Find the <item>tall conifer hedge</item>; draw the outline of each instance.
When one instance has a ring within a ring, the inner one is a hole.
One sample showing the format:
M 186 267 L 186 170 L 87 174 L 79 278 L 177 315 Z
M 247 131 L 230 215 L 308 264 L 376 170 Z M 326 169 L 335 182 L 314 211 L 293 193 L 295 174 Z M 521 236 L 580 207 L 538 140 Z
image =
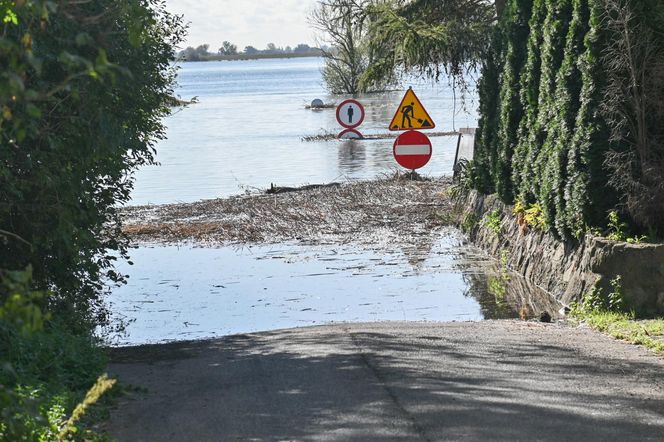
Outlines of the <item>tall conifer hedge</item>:
M 506 8 L 498 23 L 489 53 L 485 60 L 480 88 L 480 118 L 474 174 L 480 191 L 495 192 L 507 203 L 539 204 L 549 227 L 561 237 L 578 237 L 590 226 L 605 226 L 608 211 L 617 207 L 624 196 L 610 185 L 610 176 L 606 162 L 607 152 L 630 148 L 629 143 L 611 137 L 607 116 L 606 86 L 607 82 L 606 55 L 607 42 L 617 37 L 606 34 L 607 2 L 621 2 L 628 8 L 634 0 L 508 0 Z M 641 8 L 634 8 L 639 13 L 634 20 L 648 21 L 653 29 L 659 29 Z M 664 221 L 654 230 L 664 234 Z M 633 225 L 635 231 L 639 231 L 639 225 Z

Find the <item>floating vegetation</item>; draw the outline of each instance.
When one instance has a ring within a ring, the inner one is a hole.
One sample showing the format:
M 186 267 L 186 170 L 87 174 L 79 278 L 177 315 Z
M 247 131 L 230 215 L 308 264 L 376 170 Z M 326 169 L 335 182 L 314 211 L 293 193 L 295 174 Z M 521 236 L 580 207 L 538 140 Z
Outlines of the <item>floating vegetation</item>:
M 338 140 L 338 134 L 329 132 L 310 136 L 305 136 L 300 139 L 304 142 L 331 141 Z M 375 140 L 390 139 L 394 139 L 400 134 L 395 132 L 394 133 L 371 134 L 363 136 L 362 140 Z M 450 132 L 428 132 L 425 134 L 429 137 L 458 136 L 459 132 L 452 131 Z
M 314 110 L 323 109 L 332 109 L 336 108 L 337 104 L 335 103 L 323 103 L 325 104 L 314 106 L 310 105 L 305 105 L 305 109 L 310 109 Z
M 301 190 L 289 188 L 287 192 L 247 195 L 182 204 L 128 207 L 123 210 L 124 231 L 136 241 L 173 243 L 183 241 L 192 241 L 215 244 L 250 242 L 279 242 L 291 240 L 338 243 L 359 242 L 375 243 L 398 240 L 403 241 L 431 234 L 433 228 L 445 224 L 435 213 L 452 209 L 452 202 L 447 195 L 451 182 L 449 178 L 423 180 L 409 175 L 397 174 L 388 178 L 372 181 L 325 186 L 310 186 Z

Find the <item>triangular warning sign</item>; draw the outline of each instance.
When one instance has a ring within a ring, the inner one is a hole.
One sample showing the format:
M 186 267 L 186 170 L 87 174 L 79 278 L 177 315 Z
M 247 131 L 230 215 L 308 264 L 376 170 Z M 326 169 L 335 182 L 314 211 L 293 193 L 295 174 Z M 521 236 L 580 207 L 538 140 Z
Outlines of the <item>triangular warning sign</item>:
M 389 131 L 401 131 L 415 129 L 433 129 L 435 124 L 414 92 L 410 87 L 406 92 L 389 126 Z

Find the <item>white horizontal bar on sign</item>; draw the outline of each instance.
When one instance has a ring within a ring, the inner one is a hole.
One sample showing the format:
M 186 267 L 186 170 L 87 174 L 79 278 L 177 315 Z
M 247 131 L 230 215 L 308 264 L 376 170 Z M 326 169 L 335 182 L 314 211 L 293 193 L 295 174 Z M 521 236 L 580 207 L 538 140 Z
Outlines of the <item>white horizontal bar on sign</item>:
M 431 146 L 427 144 L 428 145 L 397 145 L 395 151 L 396 155 L 429 155 L 431 151 Z

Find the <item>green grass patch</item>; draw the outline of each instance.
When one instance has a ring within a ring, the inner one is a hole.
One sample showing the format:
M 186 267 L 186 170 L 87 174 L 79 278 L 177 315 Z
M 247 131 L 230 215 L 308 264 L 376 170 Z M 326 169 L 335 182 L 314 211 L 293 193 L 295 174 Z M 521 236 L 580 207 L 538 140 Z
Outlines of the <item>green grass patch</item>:
M 501 211 L 498 209 L 497 209 L 485 214 L 482 222 L 484 226 L 485 226 L 492 232 L 496 235 L 500 235 L 502 228 L 502 224 Z
M 99 436 L 88 429 L 103 418 L 104 411 L 94 404 L 102 394 L 110 389 L 115 381 L 99 377 L 106 364 L 105 354 L 91 337 L 71 334 L 64 326 L 54 322 L 47 322 L 42 329 L 27 333 L 20 332 L 0 320 L 0 351 L 2 355 L 2 366 L 0 370 L 0 440 L 52 441 L 67 440 L 102 440 Z
M 90 429 L 103 418 L 98 402 L 102 395 L 113 387 L 116 381 L 100 375 L 107 363 L 105 354 L 91 333 L 73 332 L 68 325 L 68 321 L 42 311 L 44 292 L 30 290 L 31 269 L 17 272 L 0 271 L 0 441 L 60 441 L 81 440 L 90 441 L 103 440 L 103 436 L 97 434 Z
M 613 291 L 605 295 L 596 287 L 584 295 L 582 302 L 572 306 L 571 317 L 579 321 L 584 322 L 594 329 L 618 339 L 638 345 L 642 345 L 664 356 L 664 318 L 646 319 L 639 319 L 633 311 L 627 311 L 620 276 L 616 276 L 610 283 Z
M 646 347 L 664 356 L 664 318 L 643 320 L 635 319 L 633 315 L 629 313 L 621 313 L 597 310 L 581 312 L 573 309 L 572 316 L 576 319 L 584 322 L 594 329 L 618 339 Z

